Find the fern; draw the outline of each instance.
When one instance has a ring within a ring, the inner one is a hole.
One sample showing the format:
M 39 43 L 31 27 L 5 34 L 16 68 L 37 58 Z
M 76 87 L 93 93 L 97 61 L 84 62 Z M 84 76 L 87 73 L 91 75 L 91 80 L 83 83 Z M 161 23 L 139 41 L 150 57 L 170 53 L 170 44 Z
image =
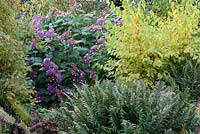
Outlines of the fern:
M 183 93 L 176 93 L 174 89 L 165 85 L 163 82 L 159 82 L 152 88 L 148 87 L 144 82 L 140 81 L 136 81 L 133 83 L 129 83 L 126 85 L 118 83 L 120 82 L 113 83 L 109 81 L 104 82 L 95 86 L 91 87 L 85 85 L 82 91 L 78 90 L 78 94 L 75 95 L 75 99 L 70 101 L 71 102 L 70 109 L 68 104 L 65 108 L 66 114 L 72 118 L 75 128 L 71 128 L 77 133 L 84 134 L 88 134 L 92 133 L 99 134 L 103 133 L 110 134 L 124 133 L 129 134 L 145 134 L 164 133 L 171 129 L 175 133 L 179 133 L 188 131 L 193 131 L 200 121 L 200 119 L 195 116 L 195 108 L 187 103 L 187 96 Z

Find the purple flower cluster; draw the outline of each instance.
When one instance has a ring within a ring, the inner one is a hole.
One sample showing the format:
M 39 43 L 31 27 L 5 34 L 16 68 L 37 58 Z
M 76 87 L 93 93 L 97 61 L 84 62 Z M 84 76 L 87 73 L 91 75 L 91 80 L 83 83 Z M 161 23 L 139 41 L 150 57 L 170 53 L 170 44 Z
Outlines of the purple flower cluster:
M 72 76 L 78 76 L 79 71 L 75 63 L 71 62 L 73 63 L 70 63 L 70 65 L 72 68 L 72 73 L 71 71 Z
M 73 45 L 77 44 L 77 41 L 72 38 L 71 38 L 67 40 L 67 42 L 69 45 Z
M 83 70 L 79 70 L 76 64 L 72 62 L 73 63 L 70 63 L 71 68 L 72 66 L 72 73 L 71 71 L 72 76 L 75 78 L 74 81 L 75 79 L 79 82 L 84 83 L 86 82 L 86 75 L 84 71 Z
M 84 55 L 83 60 L 85 63 L 85 64 L 89 65 L 90 61 L 89 60 L 89 54 L 88 53 Z
M 45 32 L 43 31 L 39 31 L 36 33 L 37 37 L 42 38 L 53 38 L 51 37 L 56 36 L 56 33 L 53 32 L 55 31 L 54 28 L 50 28 L 49 30 Z
M 51 93 L 56 93 L 58 97 L 59 95 L 60 97 L 61 93 L 60 89 L 56 86 L 54 86 L 60 83 L 61 83 L 62 79 L 62 77 L 60 73 L 59 72 L 59 67 L 56 65 L 52 65 L 51 62 L 50 58 L 46 58 L 43 60 L 42 67 L 46 70 L 46 74 L 51 78 L 52 82 L 54 82 L 53 86 L 52 84 L 48 84 L 47 87 L 48 91 Z
M 60 40 L 61 42 L 65 40 L 66 37 L 70 35 L 71 31 L 68 29 L 67 31 L 63 33 L 60 37 Z
M 42 14 L 38 14 L 34 16 L 33 15 L 32 20 L 34 24 L 33 28 L 38 31 L 42 30 L 42 24 L 41 26 L 42 21 L 46 20 L 46 17 L 42 16 L 40 15 Z
M 59 98 L 62 94 L 62 92 L 57 86 L 49 84 L 47 86 L 47 90 L 51 93 L 56 93 L 56 94 Z
M 46 37 L 44 38 L 50 38 L 56 35 L 54 32 L 54 30 L 55 29 L 51 28 L 47 31 L 46 32 L 42 31 L 42 21 L 46 20 L 46 17 L 44 17 L 39 14 L 38 14 L 34 16 L 33 16 L 32 20 L 34 24 L 33 28 L 37 31 L 36 35 L 38 36 L 36 37 L 42 38 Z
M 114 20 L 114 25 L 118 26 L 122 25 L 123 22 L 121 18 L 117 19 Z
M 57 65 L 53 65 L 53 67 L 49 68 L 46 72 L 48 76 L 52 76 L 50 77 L 55 78 L 56 83 L 61 83 L 62 79 L 60 72 L 59 74 L 58 66 Z
M 105 23 L 106 19 L 105 17 L 101 17 L 97 19 L 96 23 L 99 24 L 103 24 L 104 21 Z
M 105 42 L 105 38 L 103 37 L 102 37 L 98 39 L 97 43 L 99 44 L 103 44 Z
M 54 30 L 55 29 L 51 28 L 46 32 L 44 37 L 49 38 L 53 37 L 54 36 L 55 36 Z
M 93 45 L 90 49 L 90 53 L 92 54 L 98 50 L 99 48 L 99 46 L 97 45 Z
M 46 58 L 43 60 L 42 67 L 46 70 L 48 70 L 51 66 L 51 62 L 50 58 Z
M 101 30 L 101 26 L 93 24 L 88 27 L 90 31 L 96 31 Z

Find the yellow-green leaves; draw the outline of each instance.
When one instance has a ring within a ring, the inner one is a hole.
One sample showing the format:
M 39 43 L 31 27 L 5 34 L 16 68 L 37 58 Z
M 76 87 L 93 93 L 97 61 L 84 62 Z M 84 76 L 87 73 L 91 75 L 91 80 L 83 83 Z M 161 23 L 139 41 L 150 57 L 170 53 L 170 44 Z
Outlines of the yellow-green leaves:
M 161 17 L 157 14 L 152 11 L 148 12 L 144 8 L 145 6 L 138 5 L 138 7 L 133 9 L 124 4 L 125 10 L 121 12 L 119 17 L 122 17 L 123 22 L 123 26 L 117 26 L 109 23 L 110 32 L 107 36 L 107 38 L 109 53 L 119 58 L 119 61 L 112 65 L 117 67 L 116 74 L 120 75 L 128 80 L 138 79 L 142 78 L 146 79 L 157 80 L 161 78 L 163 72 L 168 69 L 168 61 L 178 62 L 184 59 L 184 55 L 188 53 L 195 58 L 200 59 L 200 54 L 199 56 L 200 49 L 199 45 L 200 40 L 197 35 L 199 31 L 198 25 L 199 13 L 198 9 L 189 2 L 179 3 L 171 2 L 171 9 L 167 11 L 168 13 L 167 17 Z

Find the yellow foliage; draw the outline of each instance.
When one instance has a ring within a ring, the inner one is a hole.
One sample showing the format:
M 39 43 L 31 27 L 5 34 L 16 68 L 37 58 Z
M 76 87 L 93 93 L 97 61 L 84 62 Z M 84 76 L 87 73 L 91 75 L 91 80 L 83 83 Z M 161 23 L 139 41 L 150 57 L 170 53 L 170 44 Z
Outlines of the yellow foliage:
M 188 2 L 177 4 L 174 2 L 170 3 L 171 7 L 171 11 L 169 11 L 166 18 L 162 18 L 160 17 L 152 11 L 147 13 L 145 9 L 145 3 L 139 4 L 137 8 L 131 9 L 128 5 L 124 5 L 126 9 L 122 12 L 117 11 L 118 17 L 122 17 L 123 22 L 123 26 L 118 26 L 111 24 L 107 25 L 111 32 L 107 36 L 108 49 L 110 54 L 115 56 L 120 59 L 114 63 L 116 64 L 109 64 L 110 60 L 107 66 L 113 67 L 117 67 L 116 74 L 121 76 L 127 80 L 141 79 L 142 78 L 148 81 L 157 80 L 161 78 L 164 71 L 168 69 L 168 61 L 178 62 L 184 59 L 185 54 L 189 54 L 200 61 L 200 49 L 199 45 L 200 39 L 198 36 L 199 30 L 198 26 L 199 12 L 197 8 L 193 6 L 189 0 Z

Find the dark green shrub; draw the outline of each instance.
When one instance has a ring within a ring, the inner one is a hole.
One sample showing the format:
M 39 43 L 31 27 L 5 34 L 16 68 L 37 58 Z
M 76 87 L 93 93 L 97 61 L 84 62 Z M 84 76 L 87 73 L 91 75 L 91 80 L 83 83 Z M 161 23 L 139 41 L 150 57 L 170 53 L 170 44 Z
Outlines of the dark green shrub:
M 191 99 L 196 101 L 198 99 L 196 98 L 200 96 L 200 65 L 196 60 L 192 60 L 192 59 L 193 58 L 189 57 L 179 63 L 175 63 L 177 64 L 171 62 L 169 65 L 170 70 L 166 74 L 164 78 L 163 76 L 163 80 L 167 82 L 168 84 L 173 85 L 175 85 L 174 84 L 178 86 L 180 91 L 184 92 L 187 91 L 189 92 L 190 96 Z
M 198 117 L 195 116 L 195 109 L 193 105 L 188 104 L 188 99 L 187 94 L 181 93 L 176 93 L 173 88 L 166 86 L 163 82 L 158 82 L 154 88 L 152 89 L 148 87 L 141 81 L 137 81 L 128 85 L 119 84 L 118 82 L 114 83 L 108 81 L 90 87 L 85 85 L 84 90 L 80 90 L 74 100 L 71 101 L 71 106 L 67 104 L 66 114 L 72 118 L 76 133 L 85 134 L 95 133 L 96 134 L 115 134 L 119 133 L 130 134 L 136 133 L 143 134 L 155 134 L 155 132 L 160 134 L 167 132 L 179 133 L 185 131 L 193 131 L 200 121 Z
M 105 44 L 104 34 L 105 32 L 104 27 L 104 23 L 108 17 L 107 15 L 108 11 L 104 10 L 100 15 L 79 13 L 80 14 L 70 14 L 66 12 L 62 12 L 57 10 L 51 13 L 48 17 L 44 17 L 39 14 L 33 17 L 33 21 L 35 30 L 36 38 L 32 41 L 31 45 L 31 49 L 28 54 L 26 59 L 28 64 L 32 69 L 30 76 L 33 81 L 33 85 L 37 92 L 36 96 L 40 104 L 47 107 L 57 104 L 61 101 L 62 97 L 62 93 L 69 91 L 76 84 L 80 86 L 84 83 L 93 84 L 96 76 L 98 75 L 101 78 L 105 76 L 103 71 L 99 73 L 95 65 L 100 60 L 102 64 L 106 57 L 100 57 L 99 55 L 95 55 Z

